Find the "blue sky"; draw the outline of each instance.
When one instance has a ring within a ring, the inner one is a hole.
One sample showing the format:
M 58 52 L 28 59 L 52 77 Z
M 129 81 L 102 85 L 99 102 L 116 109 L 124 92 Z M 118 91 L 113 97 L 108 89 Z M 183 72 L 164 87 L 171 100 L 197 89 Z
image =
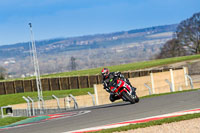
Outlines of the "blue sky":
M 28 23 L 32 21 L 34 35 L 36 40 L 40 40 L 63 37 L 69 37 L 101 33 L 108 33 L 118 31 L 123 31 L 128 30 L 148 27 L 160 25 L 172 24 L 177 23 L 192 16 L 195 12 L 200 12 L 200 0 L 0 0 L 0 45 L 11 44 L 21 42 L 25 42 L 30 41 L 30 33 Z

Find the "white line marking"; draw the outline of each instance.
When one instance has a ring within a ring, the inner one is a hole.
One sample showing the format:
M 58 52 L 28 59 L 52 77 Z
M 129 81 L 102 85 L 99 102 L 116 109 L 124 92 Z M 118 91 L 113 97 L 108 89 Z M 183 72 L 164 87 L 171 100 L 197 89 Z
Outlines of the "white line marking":
M 88 128 L 77 130 L 66 132 L 62 132 L 65 133 L 81 133 L 86 132 L 97 131 L 105 129 L 113 128 L 129 125 L 131 124 L 142 123 L 142 121 L 146 121 L 144 120 L 149 121 L 147 120 L 151 121 L 151 119 L 162 119 L 163 117 L 166 118 L 178 116 L 189 114 L 200 113 L 200 108 L 195 108 L 197 109 L 186 110 L 178 112 L 171 113 L 162 115 L 155 116 L 143 118 L 142 119 L 138 119 L 129 121 L 125 121 L 123 122 L 117 123 L 101 126 L 94 127 Z

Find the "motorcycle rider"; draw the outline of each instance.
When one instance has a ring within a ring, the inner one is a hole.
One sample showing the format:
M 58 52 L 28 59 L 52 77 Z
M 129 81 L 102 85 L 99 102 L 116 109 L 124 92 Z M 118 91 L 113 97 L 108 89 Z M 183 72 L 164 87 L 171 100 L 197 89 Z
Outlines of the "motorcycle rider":
M 110 91 L 110 85 L 108 85 L 112 82 L 110 81 L 114 81 L 120 78 L 120 79 L 124 81 L 131 87 L 133 91 L 131 92 L 133 92 L 132 95 L 135 95 L 136 88 L 134 86 L 133 88 L 129 80 L 122 75 L 121 72 L 109 72 L 108 68 L 103 68 L 101 72 L 103 79 L 103 85 L 105 90 L 110 93 L 110 101 L 113 102 L 116 100 L 120 99 L 120 98 Z

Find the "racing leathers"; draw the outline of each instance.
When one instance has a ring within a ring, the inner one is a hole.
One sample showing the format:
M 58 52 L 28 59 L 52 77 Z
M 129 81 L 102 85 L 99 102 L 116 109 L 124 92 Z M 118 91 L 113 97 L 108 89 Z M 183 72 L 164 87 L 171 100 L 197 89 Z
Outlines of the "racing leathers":
M 134 96 L 135 94 L 135 92 L 136 88 L 132 87 L 132 86 L 129 80 L 122 75 L 121 72 L 111 72 L 107 77 L 103 77 L 103 85 L 105 90 L 110 93 L 110 101 L 113 102 L 116 100 L 120 99 L 120 98 L 110 91 L 110 86 L 111 82 L 115 82 L 116 80 L 120 78 L 120 79 L 124 81 L 131 87 L 133 91 L 132 90 Z

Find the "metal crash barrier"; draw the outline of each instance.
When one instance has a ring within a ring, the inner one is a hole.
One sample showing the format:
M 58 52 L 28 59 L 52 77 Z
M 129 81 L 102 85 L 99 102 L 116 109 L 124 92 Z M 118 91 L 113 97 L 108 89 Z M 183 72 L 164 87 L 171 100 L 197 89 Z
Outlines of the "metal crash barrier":
M 35 116 L 35 111 L 34 104 L 34 100 L 30 97 L 28 95 L 28 99 L 32 102 L 32 107 L 31 105 L 32 109 L 31 108 L 32 111 L 32 115 Z
M 187 74 L 185 74 L 187 78 L 188 77 L 190 81 L 191 89 L 194 89 L 193 85 L 193 81 L 191 77 Z
M 150 87 L 146 84 L 143 85 L 147 88 L 148 88 L 149 92 L 149 95 L 152 95 L 152 92 L 151 89 L 152 91 L 151 87 Z
M 95 100 L 94 95 L 92 95 L 89 91 L 88 94 L 92 97 L 93 105 L 94 107 L 95 105 Z
M 30 103 L 29 99 L 24 96 L 22 97 L 27 103 L 27 116 L 31 116 L 31 110 Z
M 167 79 L 165 79 L 165 82 L 167 82 L 170 88 L 170 92 L 174 92 L 172 83 Z
M 71 94 L 69 94 L 69 98 L 70 96 L 74 102 L 74 109 L 78 109 L 78 104 L 75 97 Z
M 57 108 L 60 109 L 60 105 L 59 98 L 54 95 L 51 96 L 56 99 L 57 103 Z

